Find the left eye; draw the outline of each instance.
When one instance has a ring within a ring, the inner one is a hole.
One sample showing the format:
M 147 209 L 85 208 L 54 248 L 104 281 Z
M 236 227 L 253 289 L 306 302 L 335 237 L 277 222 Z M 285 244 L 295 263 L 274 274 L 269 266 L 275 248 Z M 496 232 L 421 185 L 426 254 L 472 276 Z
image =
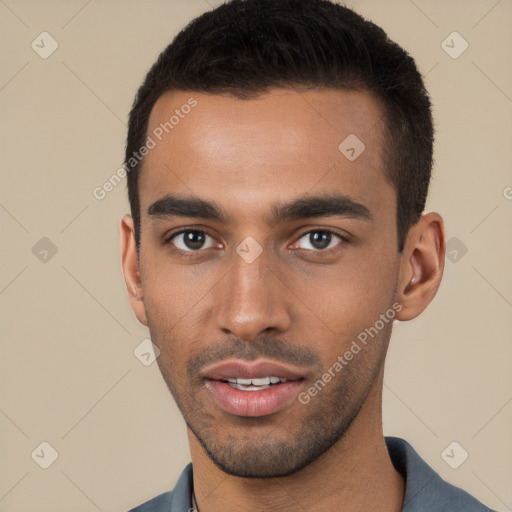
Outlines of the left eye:
M 298 247 L 303 249 L 319 251 L 331 248 L 337 244 L 331 242 L 335 242 L 335 238 L 342 241 L 346 240 L 340 235 L 330 230 L 314 230 L 308 232 L 301 236 L 301 237 L 297 243 L 301 240 L 305 240 L 307 247 Z

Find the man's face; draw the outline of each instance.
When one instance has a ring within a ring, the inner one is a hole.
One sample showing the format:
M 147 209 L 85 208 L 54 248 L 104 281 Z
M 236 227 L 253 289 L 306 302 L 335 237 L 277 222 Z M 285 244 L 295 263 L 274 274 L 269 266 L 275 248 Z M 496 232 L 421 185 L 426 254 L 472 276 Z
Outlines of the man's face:
M 153 343 L 161 350 L 157 364 L 189 427 L 217 465 L 228 473 L 250 477 L 268 477 L 289 474 L 309 464 L 339 440 L 360 411 L 369 410 L 377 422 L 380 379 L 392 321 L 376 323 L 393 306 L 400 261 L 396 228 L 396 192 L 385 177 L 382 160 L 383 128 L 379 103 L 365 91 L 316 90 L 300 93 L 290 90 L 274 90 L 251 101 L 228 96 L 180 92 L 164 93 L 152 110 L 147 133 L 158 143 L 145 159 L 139 182 L 141 213 L 140 273 L 144 308 Z M 161 201 L 166 195 L 210 202 L 223 215 L 212 215 L 212 207 L 178 216 L 176 206 Z M 152 134 L 192 97 L 198 102 L 159 140 Z M 306 207 L 283 210 L 283 206 L 301 199 L 341 196 L 342 201 L 302 203 Z M 280 377 L 286 375 L 288 381 L 268 384 L 268 380 L 258 381 L 248 389 L 240 381 L 228 383 L 226 379 Z M 366 346 L 357 337 L 370 328 Z M 352 349 L 351 361 L 342 356 Z M 331 379 L 321 378 L 331 368 Z M 317 383 L 317 393 L 307 391 Z

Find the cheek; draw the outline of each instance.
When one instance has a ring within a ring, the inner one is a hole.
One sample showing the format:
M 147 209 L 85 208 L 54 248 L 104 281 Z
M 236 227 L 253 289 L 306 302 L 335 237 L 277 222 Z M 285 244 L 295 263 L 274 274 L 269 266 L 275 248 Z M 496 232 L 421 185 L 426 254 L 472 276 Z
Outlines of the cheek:
M 308 308 L 301 308 L 311 320 L 317 319 L 316 325 L 324 332 L 327 338 L 331 340 L 331 349 L 340 351 L 340 344 L 348 344 L 367 328 L 374 326 L 375 322 L 379 320 L 381 314 L 385 314 L 392 305 L 396 280 L 398 273 L 397 263 L 391 257 L 387 260 L 382 257 L 375 260 L 371 258 L 360 258 L 344 265 L 340 265 L 335 268 L 319 270 L 315 276 L 310 276 L 304 281 L 300 298 Z
M 162 249 L 146 252 L 145 259 L 141 262 L 142 270 L 142 285 L 146 308 L 153 324 L 159 328 L 168 330 L 172 328 L 173 332 L 180 329 L 183 325 L 196 325 L 194 319 L 199 313 L 202 301 L 214 287 L 219 278 L 208 264 L 190 265 L 172 262 L 170 257 Z
M 148 324 L 152 341 L 160 349 L 159 363 L 164 365 L 168 372 L 174 373 L 184 368 L 184 364 L 192 348 L 193 340 L 199 339 L 193 332 L 197 325 L 197 303 L 202 294 L 185 279 L 169 267 L 165 269 L 155 266 L 144 274 L 143 287 L 144 302 L 148 320 Z M 188 341 L 184 344 L 184 340 Z

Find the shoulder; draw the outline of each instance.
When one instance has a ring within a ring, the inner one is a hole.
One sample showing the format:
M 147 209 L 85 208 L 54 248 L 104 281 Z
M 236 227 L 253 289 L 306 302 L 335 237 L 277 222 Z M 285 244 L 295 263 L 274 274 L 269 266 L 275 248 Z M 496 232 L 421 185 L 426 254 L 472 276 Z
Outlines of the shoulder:
M 160 512 L 169 511 L 172 503 L 172 499 L 173 491 L 169 491 L 159 495 L 140 505 L 130 510 L 129 512 Z
M 402 512 L 435 512 L 449 510 L 456 510 L 462 512 L 492 512 L 492 510 L 462 489 L 451 484 L 444 480 L 425 462 L 411 445 L 403 439 L 395 437 L 386 437 L 385 439 L 393 464 L 405 479 L 406 489 Z
M 191 508 L 192 476 L 192 465 L 190 462 L 184 469 L 179 478 L 173 490 L 165 492 L 129 510 L 128 512 L 175 512 L 173 511 L 185 512 Z

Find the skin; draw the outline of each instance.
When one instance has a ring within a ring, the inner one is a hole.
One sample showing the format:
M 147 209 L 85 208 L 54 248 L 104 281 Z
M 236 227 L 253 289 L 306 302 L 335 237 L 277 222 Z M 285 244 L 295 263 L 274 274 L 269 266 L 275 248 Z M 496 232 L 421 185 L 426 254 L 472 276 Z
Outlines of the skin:
M 405 486 L 402 476 L 394 469 L 384 441 L 381 410 L 384 362 L 391 332 L 391 321 L 306 405 L 296 399 L 276 413 L 250 419 L 226 413 L 215 404 L 200 374 L 207 364 L 233 358 L 252 360 L 265 358 L 285 364 L 302 373 L 306 390 L 350 347 L 352 342 L 396 303 L 402 307 L 395 318 L 404 321 L 417 317 L 427 306 L 439 288 L 444 265 L 445 237 L 442 218 L 436 213 L 424 214 L 409 232 L 402 254 L 397 251 L 396 192 L 385 176 L 380 152 L 384 140 L 381 105 L 367 92 L 316 89 L 305 92 L 276 89 L 249 101 L 230 96 L 173 91 L 161 96 L 151 112 L 148 135 L 193 95 L 199 103 L 146 157 L 139 180 L 141 211 L 141 253 L 137 259 L 132 218 L 125 214 L 121 223 L 123 270 L 133 310 L 141 323 L 149 327 L 152 341 L 162 351 L 157 360 L 163 376 L 187 423 L 196 499 L 200 512 L 321 510 L 350 512 L 366 510 L 401 511 Z M 270 225 L 265 221 L 274 203 L 285 203 L 305 195 L 329 194 L 334 191 L 348 196 L 368 209 L 372 218 L 328 216 L 297 219 Z M 187 217 L 152 218 L 147 208 L 166 194 L 196 197 L 218 203 L 229 218 L 227 222 Z M 349 161 L 337 148 L 348 134 L 356 134 L 367 148 L 355 161 Z M 235 250 L 250 235 L 263 249 L 255 260 L 248 264 Z M 185 227 L 207 232 L 203 245 L 187 246 L 183 235 L 168 239 Z M 326 249 L 311 242 L 310 235 L 329 228 L 347 239 L 332 236 Z M 193 255 L 187 259 L 178 255 L 180 249 Z

